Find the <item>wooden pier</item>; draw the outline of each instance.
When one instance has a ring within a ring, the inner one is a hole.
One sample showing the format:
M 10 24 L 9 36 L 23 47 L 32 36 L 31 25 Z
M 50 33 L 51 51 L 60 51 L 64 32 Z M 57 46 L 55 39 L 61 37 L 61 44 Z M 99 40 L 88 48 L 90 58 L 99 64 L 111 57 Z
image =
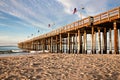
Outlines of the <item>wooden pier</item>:
M 45 51 L 46 50 L 52 53 L 81 53 L 85 54 L 87 53 L 87 49 L 88 43 L 87 39 L 89 39 L 90 42 L 91 40 L 91 45 L 88 46 L 91 46 L 91 53 L 95 54 L 98 53 L 106 54 L 107 52 L 107 48 L 109 48 L 109 52 L 110 54 L 112 53 L 117 54 L 119 53 L 119 49 L 120 45 L 119 46 L 120 22 L 120 7 L 118 7 L 113 9 L 95 16 L 90 16 L 81 20 L 79 20 L 77 21 L 50 32 L 28 40 L 18 43 L 19 48 L 28 50 L 32 50 L 41 51 L 41 49 L 44 53 Z M 88 33 L 89 34 L 92 36 L 90 38 L 87 38 Z M 114 46 L 114 52 L 112 50 L 112 46 Z M 112 35 L 112 31 L 114 31 L 114 35 Z M 107 36 L 107 32 L 108 34 L 110 36 Z M 113 44 L 114 42 L 114 45 Z

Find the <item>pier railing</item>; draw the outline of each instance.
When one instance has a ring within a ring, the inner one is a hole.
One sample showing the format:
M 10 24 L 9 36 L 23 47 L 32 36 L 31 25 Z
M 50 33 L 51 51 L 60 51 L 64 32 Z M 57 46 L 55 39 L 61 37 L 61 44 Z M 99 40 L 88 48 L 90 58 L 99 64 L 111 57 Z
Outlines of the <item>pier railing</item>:
M 107 22 L 120 18 L 120 7 L 116 8 L 115 8 L 106 12 L 102 13 L 98 15 L 94 16 L 94 25 L 97 25 L 98 24 Z

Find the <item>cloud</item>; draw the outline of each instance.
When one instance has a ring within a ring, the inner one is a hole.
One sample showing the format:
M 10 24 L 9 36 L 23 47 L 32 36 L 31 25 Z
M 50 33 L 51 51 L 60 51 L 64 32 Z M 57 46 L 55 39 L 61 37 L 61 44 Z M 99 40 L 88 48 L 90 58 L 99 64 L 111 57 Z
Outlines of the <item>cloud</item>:
M 65 24 L 64 20 L 67 20 L 67 14 L 64 13 L 62 7 L 61 9 L 61 5 L 57 2 L 53 0 L 54 1 L 47 1 L 43 0 L 39 1 L 35 0 L 26 0 L 28 1 L 22 0 L 3 0 L 0 2 L 3 2 L 1 3 L 5 5 L 3 6 L 4 5 L 0 5 L 0 11 L 1 11 L 8 14 L 18 18 L 22 20 L 23 24 L 27 24 L 32 26 L 29 27 L 33 26 L 33 27 L 35 26 L 40 28 L 41 29 L 48 29 L 48 26 L 46 26 L 50 23 L 54 23 L 53 22 L 57 23 L 64 22 Z M 56 26 L 62 26 L 60 25 L 56 24 L 58 25 Z
M 0 19 L 8 19 L 6 17 L 2 16 L 0 16 Z
M 0 22 L 0 26 L 9 26 L 7 24 L 1 23 Z
M 10 36 L 2 36 L 0 37 L 0 46 L 3 46 L 3 45 L 5 46 L 5 45 L 16 45 L 19 42 L 17 41 L 12 37 L 12 40 Z M 11 40 L 10 39 L 11 39 Z M 10 41 L 9 40 L 10 40 Z
M 45 28 L 46 27 L 36 25 L 34 24 L 38 24 L 41 25 L 46 23 L 43 21 L 48 21 L 49 23 L 49 19 L 45 18 L 47 17 L 41 16 L 40 15 L 40 14 L 34 12 L 34 9 L 30 7 L 28 7 L 24 5 L 23 4 L 25 3 L 15 0 L 11 0 L 11 2 L 10 3 L 6 2 L 1 2 L 7 5 L 3 7 L 5 8 L 3 8 L 2 9 L 3 5 L 0 10 L 13 16 L 17 17 L 22 20 L 28 23 L 29 23 L 29 24 L 34 26 L 34 25 L 41 28 Z M 31 6 L 33 6 L 32 4 Z
M 82 13 L 83 17 L 92 16 L 93 16 L 102 12 L 109 10 L 110 6 L 111 5 L 115 4 L 117 5 L 115 6 L 120 5 L 120 3 L 118 4 L 116 3 L 117 1 L 120 2 L 117 0 L 118 1 L 114 0 L 116 1 L 108 0 L 56 0 L 63 5 L 64 9 L 65 12 L 69 14 L 72 14 L 73 9 L 75 8 L 79 9 L 79 13 L 76 14 L 80 17 L 80 13 Z M 86 8 L 83 10 L 81 10 L 82 7 Z
M 17 45 L 17 43 L 23 41 L 23 40 L 27 40 L 27 37 L 25 35 L 19 34 L 15 34 L 14 32 L 15 35 L 13 35 L 9 36 L 9 33 L 0 33 L 0 46 L 7 45 Z M 20 37 L 16 37 L 16 35 L 19 36 Z M 6 34 L 8 35 L 5 35 Z

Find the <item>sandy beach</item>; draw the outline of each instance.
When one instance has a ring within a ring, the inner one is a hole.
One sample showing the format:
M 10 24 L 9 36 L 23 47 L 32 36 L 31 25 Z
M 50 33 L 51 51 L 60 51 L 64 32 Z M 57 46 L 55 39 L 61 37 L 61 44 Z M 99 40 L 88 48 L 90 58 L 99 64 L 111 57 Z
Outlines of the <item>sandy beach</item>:
M 120 55 L 108 54 L 70 54 L 63 54 L 51 53 L 53 54 L 47 53 L 43 54 L 43 53 L 41 54 L 33 54 L 17 56 L 7 57 L 0 57 L 0 80 L 120 80 Z

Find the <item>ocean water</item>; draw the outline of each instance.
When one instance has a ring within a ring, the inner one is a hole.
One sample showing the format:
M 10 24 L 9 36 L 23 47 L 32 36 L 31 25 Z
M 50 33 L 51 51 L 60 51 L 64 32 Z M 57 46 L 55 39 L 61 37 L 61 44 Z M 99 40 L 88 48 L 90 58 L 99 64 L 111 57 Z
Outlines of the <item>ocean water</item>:
M 0 57 L 13 56 L 21 55 L 25 54 L 29 54 L 28 53 L 21 49 L 16 46 L 0 46 Z
M 21 50 L 16 46 L 0 46 L 0 51 L 4 51 L 17 50 Z
M 21 49 L 16 46 L 0 46 L 0 57 L 12 56 L 23 55 L 29 54 L 29 53 L 24 51 L 24 50 Z M 89 45 L 87 48 L 87 52 L 88 54 L 91 53 L 91 47 Z M 66 52 L 66 47 L 64 46 L 62 47 L 65 47 L 63 51 L 65 54 Z M 107 53 L 109 53 L 109 47 L 107 50 Z M 112 48 L 112 52 L 114 52 L 114 48 Z M 120 46 L 119 48 L 119 53 L 120 51 Z M 98 49 L 96 51 L 98 54 Z M 30 51 L 30 53 L 31 53 L 31 52 Z

